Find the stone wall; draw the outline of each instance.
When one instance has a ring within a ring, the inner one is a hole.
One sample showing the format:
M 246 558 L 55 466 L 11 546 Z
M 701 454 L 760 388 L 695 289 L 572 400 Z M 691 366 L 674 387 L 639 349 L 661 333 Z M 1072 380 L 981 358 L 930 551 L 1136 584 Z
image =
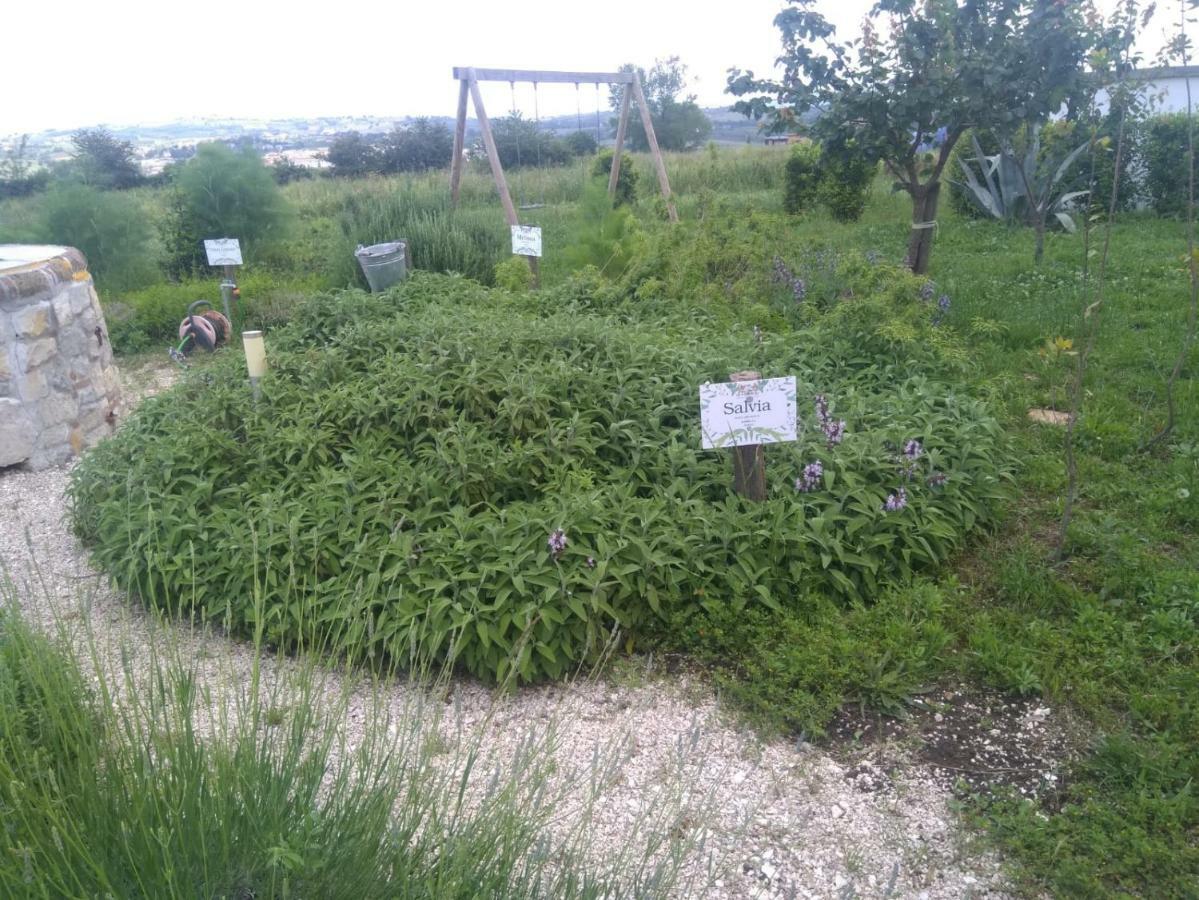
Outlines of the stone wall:
M 82 253 L 71 248 L 6 246 L 0 246 L 0 467 L 20 465 L 36 469 L 63 463 L 113 432 L 120 399 L 120 386 L 101 306 Z M 30 255 L 44 258 L 29 261 Z

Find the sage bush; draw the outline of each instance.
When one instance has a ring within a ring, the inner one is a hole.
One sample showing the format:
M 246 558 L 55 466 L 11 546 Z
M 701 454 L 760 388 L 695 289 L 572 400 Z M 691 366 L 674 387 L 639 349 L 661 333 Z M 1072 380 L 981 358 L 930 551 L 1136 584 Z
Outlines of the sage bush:
M 928 316 L 919 296 L 835 304 L 803 325 L 753 337 L 705 304 L 645 302 L 590 275 L 549 291 L 510 295 L 457 277 L 420 274 L 380 297 L 351 292 L 301 303 L 289 326 L 269 336 L 271 368 L 255 406 L 235 354 L 143 404 L 118 435 L 95 449 L 72 473 L 74 526 L 118 583 L 151 605 L 199 612 L 238 632 L 261 631 L 275 645 L 320 648 L 356 660 L 442 659 L 486 678 L 525 680 L 561 676 L 654 629 L 680 608 L 784 608 L 798 592 L 822 592 L 843 601 L 869 601 L 882 586 L 943 561 L 993 510 L 1006 489 L 1001 429 L 982 401 L 937 378 L 938 356 L 868 350 L 908 315 Z M 697 388 L 743 368 L 797 376 L 802 439 L 766 448 L 771 496 L 755 505 L 732 494 L 728 454 L 701 450 Z

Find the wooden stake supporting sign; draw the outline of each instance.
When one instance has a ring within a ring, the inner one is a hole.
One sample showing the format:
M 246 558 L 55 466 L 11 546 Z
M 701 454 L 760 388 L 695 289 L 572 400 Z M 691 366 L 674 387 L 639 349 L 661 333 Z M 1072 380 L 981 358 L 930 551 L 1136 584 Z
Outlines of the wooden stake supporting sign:
M 765 459 L 763 444 L 747 444 L 733 447 L 733 475 L 734 491 L 752 501 L 762 501 L 766 499 Z M 761 374 L 756 371 L 749 370 L 730 374 L 730 382 L 737 383 L 760 380 Z
M 731 373 L 729 383 L 702 385 L 699 391 L 703 445 L 704 449 L 731 448 L 733 456 L 733 481 L 735 491 L 750 500 L 761 501 L 767 497 L 763 444 L 793 441 L 797 439 L 796 381 L 794 377 L 763 379 L 756 370 Z

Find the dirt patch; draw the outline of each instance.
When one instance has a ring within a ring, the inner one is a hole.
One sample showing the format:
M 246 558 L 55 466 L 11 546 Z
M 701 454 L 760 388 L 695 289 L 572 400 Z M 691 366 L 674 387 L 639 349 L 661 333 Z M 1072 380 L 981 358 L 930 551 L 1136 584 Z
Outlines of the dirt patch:
M 1043 408 L 1033 408 L 1028 411 L 1028 418 L 1034 422 L 1041 424 L 1049 424 L 1057 426 L 1063 426 L 1069 423 L 1070 419 L 1070 414 L 1066 412 L 1053 409 Z
M 926 768 L 940 785 L 958 795 L 989 794 L 1010 789 L 1053 810 L 1059 806 L 1071 763 L 1079 756 L 1082 732 L 1065 710 L 1056 710 L 1039 699 L 1013 698 L 957 684 L 939 689 L 919 699 L 908 718 L 893 718 L 865 715 L 851 709 L 844 710 L 830 726 L 827 749 L 848 758 L 847 776 L 862 792 L 889 791 L 891 780 L 902 770 L 917 766 Z

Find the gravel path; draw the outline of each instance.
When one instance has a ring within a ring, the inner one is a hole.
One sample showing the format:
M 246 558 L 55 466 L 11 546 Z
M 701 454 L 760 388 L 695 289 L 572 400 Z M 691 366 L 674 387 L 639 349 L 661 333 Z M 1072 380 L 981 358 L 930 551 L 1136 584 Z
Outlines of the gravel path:
M 470 679 L 453 679 L 449 686 L 452 713 L 442 725 L 450 739 L 468 730 L 501 757 L 513 753 L 528 736 L 554 728 L 556 761 L 564 772 L 585 770 L 597 747 L 615 762 L 587 826 L 591 851 L 598 858 L 639 838 L 635 825 L 667 799 L 692 813 L 687 825 L 704 843 L 690 862 L 689 872 L 706 872 L 689 894 L 708 897 L 949 898 L 1008 896 L 999 859 L 973 845 L 949 809 L 950 791 L 935 772 L 917 760 L 897 766 L 884 761 L 878 777 L 863 778 L 863 763 L 841 760 L 811 745 L 762 741 L 729 722 L 707 687 L 686 676 L 666 676 L 646 671 L 644 661 L 622 665 L 620 676 L 524 689 L 502 698 Z M 166 639 L 197 664 L 199 679 L 218 696 L 231 685 L 243 684 L 253 649 L 215 634 L 176 625 L 168 634 L 96 574 L 65 522 L 64 490 L 68 468 L 40 472 L 0 471 L 0 572 L 7 570 L 28 619 L 48 630 L 64 624 L 119 666 L 120 647 L 132 647 L 134 661 L 146 657 L 137 647 Z M 331 672 L 331 689 L 344 682 L 353 692 L 344 728 L 360 733 L 372 707 L 372 690 Z M 384 699 L 397 714 L 412 707 L 412 685 L 391 683 Z M 168 379 L 147 377 L 137 372 L 136 391 L 158 390 Z

